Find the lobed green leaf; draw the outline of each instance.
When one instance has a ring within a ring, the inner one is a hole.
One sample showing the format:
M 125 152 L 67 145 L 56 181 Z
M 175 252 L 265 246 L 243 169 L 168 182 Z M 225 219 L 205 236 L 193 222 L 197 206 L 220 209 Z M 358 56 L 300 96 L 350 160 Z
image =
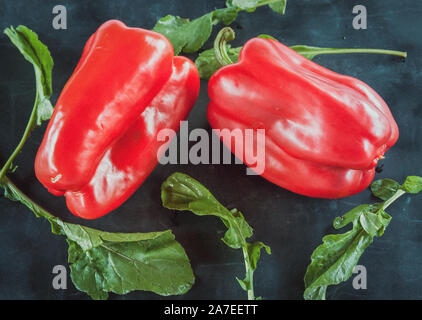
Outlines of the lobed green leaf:
M 99 245 L 88 250 L 84 250 L 75 242 L 68 238 L 69 248 L 68 254 L 72 281 L 79 290 L 87 293 L 94 299 L 106 299 L 109 291 L 118 294 L 124 294 L 136 290 L 150 291 L 163 296 L 184 294 L 190 289 L 194 282 L 194 276 L 185 252 L 182 246 L 176 241 L 171 231 L 167 231 L 144 234 L 106 234 L 105 238 L 112 238 L 117 241 L 104 241 Z
M 201 48 L 211 34 L 213 22 L 213 13 L 210 13 L 191 21 L 177 16 L 168 15 L 158 21 L 154 27 L 153 30 L 162 34 L 167 37 L 172 44 L 174 49 L 174 54 L 177 55 L 182 51 L 186 53 L 195 52 Z
M 256 270 L 258 261 L 259 261 L 261 252 L 261 250 L 263 247 L 270 256 L 271 252 L 271 251 L 270 247 L 259 241 L 257 242 L 251 243 L 247 243 L 246 247 L 248 252 L 249 262 L 249 263 L 251 270 Z
M 422 191 L 422 177 L 418 176 L 408 176 L 405 181 L 401 187 L 401 189 L 408 193 L 416 194 Z
M 226 8 L 217 9 L 193 20 L 182 18 L 178 16 L 168 15 L 158 20 L 153 30 L 166 36 L 173 46 L 175 55 L 182 53 L 187 53 L 196 52 L 201 48 L 210 37 L 213 26 L 220 22 L 226 25 L 231 24 L 237 17 L 239 11 L 243 11 L 253 12 L 258 6 L 268 5 L 273 11 L 284 14 L 286 5 L 286 0 L 228 0 L 226 3 Z
M 323 244 L 316 248 L 311 257 L 311 263 L 308 267 L 304 278 L 305 286 L 304 298 L 308 300 L 311 299 L 325 299 L 325 294 L 326 288 L 330 285 L 334 285 L 347 280 L 352 275 L 353 270 L 364 251 L 372 241 L 373 237 L 366 233 L 358 221 L 355 221 L 351 230 L 343 234 L 333 235 L 328 235 L 323 238 Z
M 53 107 L 49 99 L 52 93 L 52 76 L 53 60 L 48 49 L 38 38 L 37 34 L 25 26 L 20 25 L 16 29 L 13 27 L 6 28 L 4 32 L 18 49 L 27 61 L 28 61 L 33 65 L 36 79 L 37 97 L 35 107 L 36 116 L 34 120 L 33 129 L 36 125 L 40 125 L 42 121 L 50 119 L 53 111 Z
M 377 180 L 371 183 L 370 188 L 373 195 L 383 200 L 386 200 L 392 197 L 397 191 L 400 187 L 399 183 L 391 179 L 380 179 L 382 180 Z
M 255 9 L 261 6 L 268 5 L 273 11 L 284 15 L 287 3 L 287 0 L 227 0 L 226 2 L 226 6 L 229 7 L 233 7 L 250 12 L 257 10 Z
M 222 240 L 227 246 L 235 249 L 242 248 L 244 256 L 246 271 L 246 275 L 243 280 L 236 278 L 241 287 L 248 292 L 248 299 L 254 299 L 253 286 L 253 273 L 257 266 L 258 261 L 260 257 L 261 249 L 264 248 L 268 254 L 272 254 L 270 248 L 261 242 L 249 243 L 247 241 L 253 234 L 253 230 L 244 218 L 241 212 L 236 209 L 228 210 L 216 200 L 209 190 L 196 180 L 187 175 L 176 172 L 166 179 L 161 188 L 161 195 L 163 206 L 169 209 L 180 210 L 188 210 L 200 216 L 205 215 L 212 215 L 220 218 L 227 228 L 227 230 Z
M 253 231 L 246 221 L 241 213 L 235 209 L 230 211 L 220 204 L 206 188 L 196 180 L 187 175 L 176 172 L 169 177 L 162 185 L 161 191 L 161 195 L 163 206 L 169 209 L 182 210 L 188 210 L 198 215 L 211 215 L 219 217 L 228 229 L 222 239 L 228 246 L 236 249 L 245 246 L 246 239 L 252 236 Z
M 386 201 L 380 203 L 359 205 L 341 217 L 337 217 L 333 223 L 334 228 L 339 229 L 353 222 L 353 228 L 344 234 L 328 235 L 323 238 L 323 243 L 315 249 L 311 257 L 311 263 L 308 267 L 304 278 L 305 284 L 304 299 L 325 299 L 326 290 L 329 285 L 334 285 L 347 280 L 351 275 L 360 257 L 366 248 L 373 240 L 373 236 L 382 236 L 385 230 L 391 221 L 391 216 L 384 210 L 392 203 L 405 193 L 419 193 L 422 189 L 422 178 L 417 176 L 409 176 L 402 186 L 394 180 L 388 179 L 384 179 L 376 181 L 371 184 L 371 189 L 374 195 Z

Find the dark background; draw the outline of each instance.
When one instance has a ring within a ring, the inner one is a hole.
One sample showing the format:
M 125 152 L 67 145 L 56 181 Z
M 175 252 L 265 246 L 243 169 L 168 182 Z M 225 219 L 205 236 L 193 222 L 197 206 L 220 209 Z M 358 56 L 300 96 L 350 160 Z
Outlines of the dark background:
M 50 195 L 34 177 L 33 162 L 45 128 L 46 124 L 36 130 L 15 162 L 20 168 L 11 177 L 20 187 L 43 206 L 64 220 L 79 223 L 109 231 L 132 232 L 148 232 L 171 228 L 189 255 L 197 282 L 186 295 L 171 298 L 184 299 L 245 299 L 246 294 L 236 282 L 235 276 L 244 277 L 244 268 L 241 250 L 230 249 L 220 241 L 226 227 L 215 217 L 199 217 L 189 213 L 176 213 L 161 207 L 160 185 L 172 172 L 179 171 L 189 174 L 207 186 L 223 204 L 240 209 L 255 230 L 255 239 L 270 245 L 274 254 L 270 256 L 263 254 L 255 275 L 255 293 L 266 299 L 302 299 L 303 279 L 312 252 L 321 242 L 323 235 L 334 232 L 331 225 L 333 219 L 359 204 L 374 201 L 368 190 L 354 196 L 337 200 L 314 199 L 294 194 L 271 183 L 258 176 L 246 176 L 244 165 L 159 165 L 139 190 L 122 206 L 110 214 L 94 221 L 84 221 L 73 216 L 66 208 L 64 198 Z M 331 0 L 297 1 L 289 0 L 285 16 L 278 15 L 265 6 L 253 13 L 241 13 L 233 26 L 238 35 L 233 45 L 242 45 L 247 39 L 262 33 L 270 34 L 287 45 L 304 44 L 325 47 L 353 47 L 395 49 L 409 52 L 406 61 L 398 57 L 366 54 L 330 55 L 317 57 L 315 61 L 335 71 L 359 78 L 374 88 L 387 102 L 400 128 L 400 137 L 396 145 L 387 152 L 382 173 L 376 173 L 376 178 L 390 177 L 402 182 L 407 175 L 422 175 L 421 154 L 422 113 L 421 96 L 422 36 L 422 1 L 367 1 Z M 46 1 L 0 0 L 0 28 L 23 24 L 34 30 L 50 50 L 55 63 L 53 77 L 54 102 L 79 59 L 85 40 L 106 20 L 116 18 L 131 26 L 152 29 L 157 19 L 167 14 L 196 18 L 216 8 L 224 7 L 224 1 L 149 0 L 115 1 Z M 67 266 L 67 245 L 63 237 L 52 235 L 48 222 L 37 218 L 22 205 L 0 197 L 0 299 L 88 299 L 87 295 L 75 289 L 68 277 L 68 290 L 54 290 L 51 284 L 53 277 L 52 268 L 59 264 Z M 383 237 L 376 239 L 359 261 L 367 268 L 368 290 L 353 290 L 352 279 L 328 290 L 328 299 L 422 299 L 422 215 L 420 211 L 422 196 L 411 197 L 405 196 L 388 209 L 393 218 Z M 11 44 L 5 35 L 0 35 L 0 160 L 4 162 L 19 142 L 33 105 L 35 86 L 32 67 Z M 205 115 L 208 101 L 206 81 L 202 81 L 200 96 L 188 119 L 190 128 L 210 128 Z M 58 4 L 66 5 L 68 17 L 68 30 L 52 29 L 52 8 Z M 364 4 L 368 11 L 368 30 L 354 30 L 352 7 L 358 4 Z M 147 292 L 136 292 L 123 296 L 110 294 L 110 299 L 159 299 L 163 297 Z

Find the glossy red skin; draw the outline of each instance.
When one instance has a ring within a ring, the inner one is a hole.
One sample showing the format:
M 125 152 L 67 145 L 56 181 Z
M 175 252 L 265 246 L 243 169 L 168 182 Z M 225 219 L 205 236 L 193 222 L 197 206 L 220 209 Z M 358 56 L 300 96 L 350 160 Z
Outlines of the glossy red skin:
M 196 67 L 189 59 L 173 56 L 173 48 L 166 38 L 157 33 L 137 28 L 128 28 L 119 21 L 113 20 L 105 23 L 88 40 L 80 61 L 61 94 L 36 157 L 35 172 L 41 183 L 52 193 L 58 195 L 65 195 L 69 210 L 76 215 L 88 219 L 93 219 L 102 216 L 121 205 L 144 181 L 158 163 L 157 156 L 158 149 L 167 142 L 157 141 L 156 136 L 159 130 L 165 128 L 178 130 L 180 120 L 184 120 L 195 103 L 199 90 L 199 77 Z M 54 178 L 61 175 L 60 179 Z
M 124 202 L 133 194 L 150 174 L 155 167 L 161 154 L 164 145 L 168 145 L 169 141 L 165 142 L 157 141 L 157 135 L 161 129 L 171 129 L 177 132 L 181 120 L 185 119 L 195 102 L 199 91 L 199 76 L 196 67 L 190 60 L 183 57 L 175 57 L 172 76 L 160 92 L 138 118 L 134 124 L 105 153 L 89 183 L 77 192 L 69 191 L 65 193 L 67 205 L 70 211 L 83 218 L 92 219 L 99 217 L 114 209 Z
M 247 42 L 240 53 L 239 62 L 223 67 L 214 74 L 209 82 L 208 91 L 211 101 L 208 107 L 208 119 L 213 129 L 265 129 L 266 138 L 265 169 L 262 176 L 272 182 L 294 192 L 312 197 L 337 198 L 348 196 L 359 192 L 366 188 L 373 179 L 375 167 L 379 159 L 398 139 L 398 127 L 388 107 L 381 97 L 371 88 L 360 80 L 333 72 L 307 59 L 281 43 L 270 39 L 253 38 Z M 241 157 L 254 150 L 245 150 L 243 155 L 236 152 L 233 144 L 229 146 L 236 156 Z M 245 163 L 253 169 L 253 164 Z
M 136 28 L 128 28 L 120 21 L 112 20 L 103 24 L 88 41 L 77 67 L 61 93 L 36 158 L 35 171 L 38 178 L 49 190 L 58 193 L 70 190 L 78 190 L 88 183 L 107 147 L 114 141 L 134 122 L 136 118 L 157 94 L 170 77 L 172 69 L 173 53 L 172 46 L 165 37 L 157 33 Z

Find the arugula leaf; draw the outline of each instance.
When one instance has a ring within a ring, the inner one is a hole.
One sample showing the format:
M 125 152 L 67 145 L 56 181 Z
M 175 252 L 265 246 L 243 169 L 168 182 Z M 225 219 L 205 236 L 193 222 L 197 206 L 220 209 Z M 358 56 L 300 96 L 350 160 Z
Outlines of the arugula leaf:
M 352 275 L 353 269 L 357 263 L 361 255 L 368 245 L 372 242 L 372 238 L 365 232 L 358 222 L 354 222 L 352 230 L 344 234 L 336 235 L 328 235 L 323 238 L 323 244 L 315 250 L 311 257 L 311 264 L 308 268 L 304 279 L 305 283 L 305 287 L 304 298 L 308 300 L 321 299 L 325 299 L 326 290 L 328 285 L 334 285 L 346 280 Z
M 52 91 L 51 84 L 51 74 L 53 62 L 48 50 L 39 40 L 34 32 L 23 26 L 19 26 L 16 30 L 12 27 L 4 31 L 27 60 L 31 62 L 34 66 L 37 87 L 36 100 L 29 121 L 21 141 L 0 172 L 0 182 L 6 197 L 13 201 L 18 201 L 25 205 L 38 217 L 43 217 L 50 222 L 52 233 L 65 236 L 69 245 L 68 254 L 71 272 L 71 279 L 78 289 L 87 293 L 94 299 L 106 299 L 110 291 L 121 295 L 134 290 L 145 290 L 154 292 L 161 295 L 183 294 L 190 289 L 194 282 L 194 276 L 187 256 L 182 246 L 175 240 L 171 230 L 148 233 L 110 233 L 71 223 L 67 223 L 56 217 L 36 203 L 25 194 L 7 177 L 6 173 L 16 170 L 12 162 L 23 147 L 31 131 L 44 120 L 50 119 L 52 107 L 49 99 Z
M 6 28 L 4 32 L 25 58 L 28 61 L 33 65 L 35 73 L 37 93 L 36 106 L 36 115 L 34 125 L 40 126 L 42 121 L 47 120 L 51 117 L 53 111 L 53 107 L 49 99 L 52 93 L 52 75 L 53 61 L 47 47 L 39 41 L 37 34 L 25 26 L 20 25 L 15 29 L 11 26 L 10 28 Z
M 226 25 L 230 24 L 237 18 L 238 12 L 243 11 L 253 12 L 259 6 L 269 5 L 272 10 L 279 13 L 284 14 L 286 4 L 286 0 L 228 0 L 226 3 L 226 8 L 217 9 L 193 20 L 182 18 L 178 16 L 168 15 L 158 20 L 153 30 L 166 36 L 173 46 L 175 56 L 182 52 L 186 53 L 197 52 L 209 38 L 211 34 L 213 26 L 220 22 Z
M 224 24 L 224 25 L 228 25 L 235 21 L 238 15 L 239 9 L 235 7 L 227 7 L 225 8 L 217 9 L 212 12 L 213 14 L 213 25 L 215 25 L 219 23 L 220 22 Z
M 405 189 L 410 188 L 408 189 L 417 193 L 422 190 L 422 177 L 411 176 L 407 178 L 407 186 L 405 186 L 406 182 L 401 186 L 393 180 L 389 179 L 378 180 L 372 183 L 371 188 L 375 196 L 379 197 L 385 201 L 381 203 L 359 205 L 341 217 L 337 217 L 333 223 L 334 228 L 338 229 L 352 223 L 352 229 L 346 233 L 340 234 L 328 235 L 323 238 L 323 243 L 315 249 L 311 257 L 311 263 L 308 267 L 304 278 L 305 286 L 304 298 L 308 300 L 324 300 L 328 285 L 335 285 L 350 278 L 359 259 L 367 247 L 372 243 L 374 236 L 382 236 L 386 228 L 391 221 L 391 217 L 384 210 L 402 195 L 406 193 Z
M 370 53 L 387 54 L 400 56 L 406 58 L 407 53 L 393 50 L 371 49 L 345 49 L 323 48 L 299 45 L 289 47 L 309 60 L 313 60 L 315 56 L 323 54 L 357 53 Z M 195 61 L 197 68 L 202 79 L 209 79 L 216 71 L 222 67 L 220 63 L 217 60 L 214 53 L 214 49 L 209 49 L 202 52 Z M 228 44 L 227 47 L 227 51 L 232 61 L 237 63 L 242 47 L 231 48 Z M 269 35 L 262 34 L 257 37 L 277 40 Z
M 252 290 L 252 294 L 250 300 L 260 300 L 260 297 L 254 298 L 253 293 L 253 271 L 255 271 L 261 254 L 261 250 L 263 247 L 270 256 L 271 252 L 270 247 L 261 242 L 255 242 L 253 243 L 247 243 L 243 249 L 245 259 L 249 259 L 245 263 L 247 267 L 246 270 L 246 274 L 244 279 L 240 279 L 236 277 L 236 279 L 240 285 L 244 290 L 248 292 Z
M 416 194 L 422 191 L 422 177 L 416 176 L 408 176 L 405 181 L 403 185 L 402 184 L 401 189 L 408 193 Z
M 214 13 L 210 13 L 191 21 L 187 19 L 176 16 L 168 15 L 160 19 L 155 26 L 153 30 L 162 34 L 167 37 L 172 44 L 174 49 L 174 54 L 177 55 L 182 51 L 186 53 L 194 52 L 200 49 L 211 34 L 213 22 Z
M 68 238 L 69 247 L 68 252 L 72 281 L 79 290 L 88 293 L 93 299 L 106 299 L 109 291 L 119 294 L 125 294 L 131 291 L 138 290 L 150 291 L 160 295 L 177 295 L 186 293 L 194 283 L 194 277 L 183 247 L 176 241 L 171 231 L 167 231 L 145 234 L 139 233 L 127 234 L 119 241 L 105 241 L 100 245 L 89 250 L 85 251 L 78 245 Z
M 282 0 L 278 1 L 273 1 L 273 2 L 269 4 L 269 6 L 274 12 L 279 13 L 283 15 L 285 14 L 285 12 L 287 4 L 287 0 Z
M 370 187 L 372 194 L 377 197 L 383 200 L 386 200 L 392 197 L 397 191 L 400 187 L 399 183 L 391 179 L 382 179 L 373 182 Z
M 176 172 L 166 179 L 161 188 L 161 195 L 163 206 L 169 209 L 176 210 L 188 210 L 199 216 L 207 215 L 211 215 L 219 217 L 228 229 L 221 240 L 228 246 L 235 249 L 242 248 L 245 262 L 246 275 L 244 280 L 237 279 L 242 288 L 248 292 L 248 299 L 255 300 L 253 288 L 253 274 L 259 260 L 261 248 L 265 248 L 267 253 L 271 254 L 270 248 L 261 242 L 249 243 L 247 241 L 253 234 L 253 230 L 244 218 L 241 212 L 236 209 L 229 210 L 216 200 L 214 196 L 201 183 L 187 175 Z
M 4 176 L 9 172 L 13 173 L 17 167 L 13 165 L 13 161 L 19 153 L 30 134 L 37 126 L 41 125 L 42 121 L 47 120 L 51 117 L 53 111 L 53 107 L 49 99 L 52 93 L 52 75 L 53 61 L 47 47 L 39 40 L 37 35 L 31 30 L 24 26 L 20 25 L 16 29 L 12 27 L 4 29 L 4 32 L 18 49 L 27 61 L 33 65 L 35 74 L 36 84 L 36 95 L 33 109 L 28 123 L 23 136 L 18 146 L 6 162 L 0 172 L 0 185 Z
M 184 174 L 176 172 L 169 177 L 162 185 L 161 191 L 161 195 L 163 206 L 169 209 L 178 210 L 188 210 L 198 215 L 213 215 L 219 217 L 228 229 L 222 239 L 223 242 L 230 247 L 236 249 L 246 246 L 246 239 L 252 236 L 253 231 L 244 218 L 241 212 L 235 209 L 230 211 L 220 204 L 208 190 L 204 186 L 194 179 Z
M 250 12 L 254 12 L 257 8 L 261 6 L 268 5 L 273 11 L 284 15 L 287 3 L 287 0 L 227 0 L 226 2 L 226 6 L 230 8 L 231 7 L 233 7 Z

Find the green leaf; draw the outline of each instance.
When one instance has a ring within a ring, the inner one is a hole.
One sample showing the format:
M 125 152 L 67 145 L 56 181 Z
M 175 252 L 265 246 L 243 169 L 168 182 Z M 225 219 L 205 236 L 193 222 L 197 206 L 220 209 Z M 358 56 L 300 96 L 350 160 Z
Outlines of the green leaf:
M 261 34 L 257 36 L 258 38 L 269 39 L 273 40 L 278 41 L 277 39 L 270 35 L 266 34 Z
M 75 242 L 69 239 L 69 260 L 71 272 L 71 278 L 78 290 L 86 292 L 94 299 L 106 299 L 109 291 L 118 294 L 124 294 L 136 290 L 150 291 L 163 296 L 184 294 L 190 289 L 194 282 L 194 277 L 183 247 L 174 239 L 174 235 L 169 231 L 146 234 L 126 234 L 116 241 L 105 241 L 101 245 L 85 251 Z
M 75 286 L 78 290 L 87 293 L 92 299 L 99 300 L 104 300 L 108 298 L 108 292 L 104 290 L 102 285 L 100 282 L 101 278 L 96 279 L 96 268 L 95 261 L 91 260 L 91 262 L 87 256 L 89 254 L 91 259 L 95 258 L 90 253 L 84 252 L 80 246 L 71 240 L 67 239 L 68 245 L 68 261 L 70 265 L 71 275 L 70 273 L 71 279 Z M 84 259 L 86 262 L 84 266 L 83 263 Z
M 167 37 L 173 46 L 175 55 L 177 55 L 182 51 L 186 53 L 198 51 L 210 36 L 212 29 L 214 13 L 210 13 L 191 21 L 189 19 L 185 19 L 178 16 L 167 15 L 159 20 L 154 27 L 153 30 L 162 34 Z
M 287 0 L 283 0 L 279 1 L 276 1 L 272 3 L 269 4 L 269 6 L 274 12 L 279 13 L 283 15 L 285 14 L 285 12 L 287 4 Z
M 381 209 L 374 213 L 370 210 L 366 211 L 359 217 L 359 221 L 362 227 L 371 237 L 375 236 L 379 236 L 383 234 L 385 229 L 388 225 L 391 219 L 391 217 L 384 211 Z
M 226 2 L 226 6 L 229 7 L 239 8 L 239 9 L 251 12 L 255 11 L 259 2 L 261 2 L 261 0 L 227 0 Z
M 227 0 L 226 2 L 226 6 L 229 7 L 235 7 L 245 11 L 252 12 L 256 10 L 256 8 L 262 6 L 267 5 L 274 11 L 281 14 L 284 14 L 286 8 L 287 0 Z
M 197 52 L 205 43 L 211 35 L 212 27 L 220 22 L 226 25 L 230 24 L 238 17 L 238 12 L 244 10 L 252 13 L 259 6 L 269 5 L 272 10 L 279 13 L 284 14 L 286 4 L 286 0 L 228 0 L 226 3 L 226 8 L 217 9 L 198 18 L 191 20 L 186 18 L 182 18 L 178 16 L 168 15 L 158 20 L 153 30 L 166 36 L 173 45 L 175 56 L 182 52 L 186 53 Z
M 236 277 L 237 282 L 238 282 L 242 289 L 246 291 L 251 290 L 252 286 L 251 280 L 250 277 L 250 273 L 247 273 L 244 279 L 238 279 L 240 278 Z
M 382 236 L 386 228 L 390 222 L 391 218 L 383 209 L 383 203 L 370 205 L 368 204 L 361 205 L 351 210 L 341 217 L 336 218 L 333 223 L 333 226 L 338 229 L 352 223 L 352 229 L 345 233 L 325 236 L 321 245 L 315 249 L 311 257 L 311 263 L 308 267 L 304 278 L 305 284 L 304 298 L 308 300 L 325 300 L 325 296 L 326 290 L 329 285 L 335 285 L 348 279 L 352 275 L 353 271 L 365 249 L 372 243 L 374 236 Z
M 53 111 L 53 107 L 49 99 L 52 93 L 52 75 L 53 61 L 48 49 L 38 38 L 37 34 L 25 26 L 20 25 L 16 29 L 12 27 L 4 29 L 4 32 L 25 58 L 28 61 L 33 65 L 35 73 L 37 93 L 36 106 L 35 111 L 36 115 L 33 128 L 37 125 L 39 126 L 43 120 L 48 120 L 51 116 Z
M 217 24 L 218 22 L 222 22 L 225 26 L 230 24 L 237 18 L 239 9 L 234 7 L 227 7 L 229 8 L 216 9 L 213 13 L 213 24 Z
M 370 188 L 373 195 L 383 200 L 386 200 L 393 196 L 397 191 L 400 187 L 399 183 L 391 179 L 381 179 L 373 182 L 371 184 Z
M 258 261 L 259 261 L 260 256 L 261 252 L 261 250 L 263 247 L 270 256 L 271 252 L 271 251 L 270 247 L 261 242 L 258 241 L 251 244 L 247 242 L 247 248 L 249 259 L 249 263 L 250 267 L 252 270 L 256 270 Z
M 422 177 L 418 176 L 408 176 L 405 181 L 403 185 L 402 184 L 401 189 L 408 193 L 416 194 L 422 191 Z
M 354 269 L 365 250 L 372 242 L 374 236 L 382 236 L 386 227 L 390 224 L 391 217 L 382 208 L 382 204 L 376 204 L 372 205 L 361 205 L 348 212 L 343 217 L 334 219 L 334 225 L 340 228 L 352 222 L 353 226 L 351 230 L 343 234 L 328 235 L 323 238 L 323 242 L 320 246 L 316 248 L 311 257 L 311 263 L 308 267 L 304 278 L 305 284 L 304 298 L 308 300 L 325 300 L 326 289 L 330 285 L 335 285 L 350 278 Z
M 211 215 L 219 217 L 228 229 L 222 240 L 230 247 L 236 249 L 245 246 L 246 239 L 252 236 L 253 231 L 246 221 L 241 213 L 235 209 L 230 211 L 220 204 L 208 190 L 196 180 L 187 175 L 176 172 L 169 177 L 162 185 L 161 191 L 161 195 L 163 206 L 169 209 L 180 210 L 188 210 L 198 215 Z
M 343 227 L 350 223 L 354 223 L 358 220 L 363 228 L 370 236 L 381 235 L 389 223 L 391 218 L 382 208 L 382 204 L 365 204 L 354 208 L 341 217 L 336 218 L 333 223 L 333 226 L 336 230 Z
M 271 250 L 270 247 L 261 242 L 255 242 L 253 243 L 246 243 L 243 249 L 244 256 L 246 269 L 246 274 L 244 279 L 240 279 L 236 277 L 236 279 L 244 291 L 253 292 L 253 274 L 257 267 L 257 264 L 259 260 L 262 248 L 265 248 L 267 254 L 271 254 Z M 259 297 L 254 300 L 261 298 Z
M 162 234 L 162 232 L 140 233 L 113 233 L 102 231 L 77 224 L 68 223 L 64 222 L 57 217 L 49 218 L 49 221 L 54 224 L 56 233 L 58 232 L 79 245 L 85 251 L 99 246 L 106 242 L 113 242 L 117 243 L 122 242 L 133 242 L 146 240 L 157 237 Z
M 227 228 L 227 230 L 222 240 L 227 246 L 235 249 L 242 248 L 246 270 L 246 275 L 243 280 L 236 278 L 241 287 L 248 292 L 248 299 L 254 300 L 253 283 L 253 273 L 257 266 L 258 261 L 260 257 L 261 249 L 264 248 L 268 254 L 272 254 L 270 248 L 261 242 L 249 243 L 247 241 L 253 234 L 253 230 L 246 221 L 241 212 L 236 209 L 229 210 L 216 200 L 209 190 L 196 180 L 187 175 L 176 172 L 166 179 L 161 188 L 161 195 L 163 206 L 169 209 L 178 210 L 188 210 L 200 216 L 205 215 L 212 215 L 220 218 Z
M 382 209 L 379 209 L 378 214 L 378 218 L 380 221 L 381 226 L 376 235 L 379 237 L 383 235 L 385 230 L 391 221 L 392 217 L 386 212 Z
M 304 278 L 305 286 L 304 299 L 319 299 L 324 300 L 326 287 L 330 285 L 334 285 L 347 280 L 352 275 L 354 267 L 356 266 L 360 257 L 373 239 L 362 227 L 356 219 L 353 225 L 353 229 L 343 234 L 325 236 L 323 239 L 323 244 L 316 248 L 311 257 L 311 263 L 308 267 Z
M 337 217 L 333 222 L 334 228 L 339 229 L 353 222 L 353 228 L 344 234 L 328 235 L 323 238 L 323 243 L 315 249 L 311 257 L 311 263 L 308 267 L 304 278 L 305 284 L 304 299 L 325 299 L 326 288 L 330 285 L 334 285 L 347 280 L 351 275 L 360 257 L 366 248 L 373 240 L 373 236 L 382 236 L 391 221 L 391 216 L 384 210 L 388 207 L 401 196 L 407 192 L 412 193 L 419 193 L 422 189 L 422 178 L 417 176 L 409 176 L 401 187 L 398 183 L 390 179 L 384 179 L 373 182 L 371 188 L 374 195 L 386 201 L 380 203 L 359 205 L 341 217 Z
M 304 297 L 305 300 L 325 300 L 327 287 L 322 285 L 323 286 L 320 286 L 308 288 L 305 290 Z
M 188 19 L 177 16 L 168 15 L 158 20 L 153 30 L 166 36 L 173 46 L 175 55 L 178 55 L 180 52 L 189 53 L 198 51 L 210 37 L 213 25 L 221 21 L 222 22 L 227 25 L 234 21 L 236 19 L 238 10 L 235 8 L 225 8 L 221 9 L 218 9 L 193 20 Z
M 350 223 L 352 223 L 356 221 L 365 211 L 366 210 L 370 210 L 371 205 L 367 204 L 363 204 L 356 207 L 351 210 L 342 216 L 340 217 L 335 218 L 333 222 L 333 228 L 338 229 L 342 228 Z

